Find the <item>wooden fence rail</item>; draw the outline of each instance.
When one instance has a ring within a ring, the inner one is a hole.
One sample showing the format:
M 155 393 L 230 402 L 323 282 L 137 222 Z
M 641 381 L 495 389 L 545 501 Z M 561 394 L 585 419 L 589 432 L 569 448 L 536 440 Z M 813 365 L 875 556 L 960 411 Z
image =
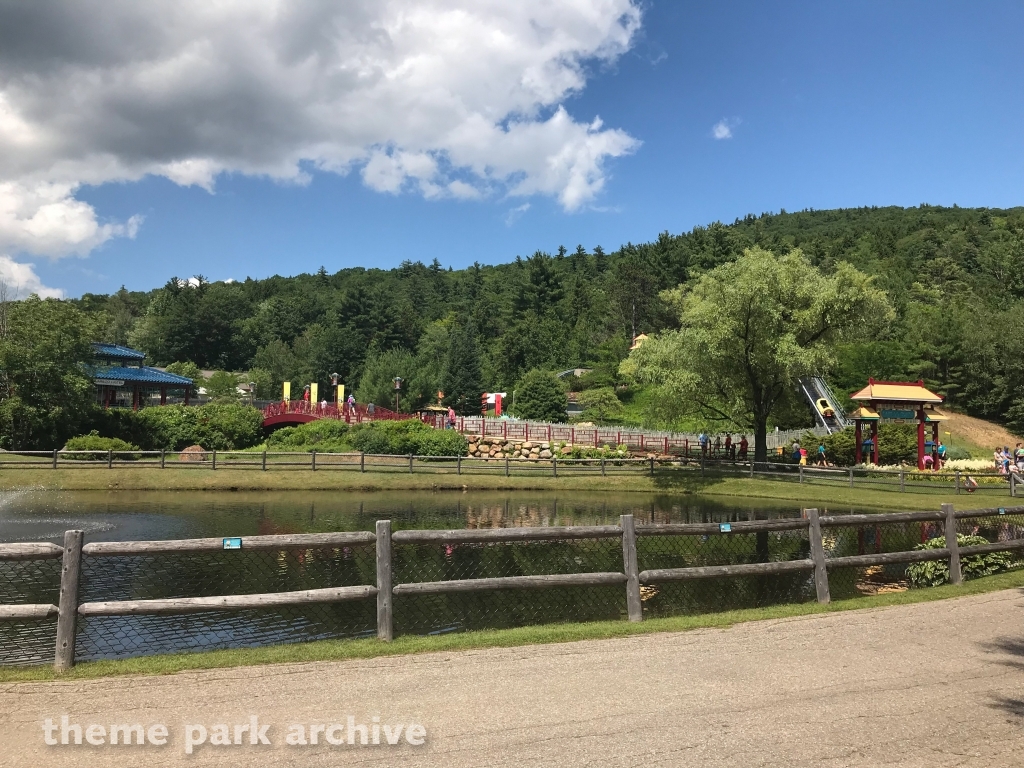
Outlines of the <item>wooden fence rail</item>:
M 626 586 L 627 617 L 632 621 L 642 621 L 641 585 L 720 578 L 762 576 L 807 572 L 811 575 L 819 603 L 830 602 L 828 573 L 834 569 L 943 560 L 949 560 L 951 582 L 961 582 L 960 557 L 1024 549 L 1024 538 L 960 548 L 954 535 L 943 548 L 833 557 L 825 557 L 821 529 L 839 526 L 864 527 L 915 522 L 943 522 L 944 531 L 955 530 L 957 521 L 1008 515 L 1024 515 L 1024 506 L 957 511 L 945 503 L 941 511 L 819 517 L 817 509 L 807 509 L 803 518 L 722 523 L 636 525 L 632 515 L 621 515 L 619 525 L 451 530 L 403 530 L 392 533 L 390 520 L 377 521 L 374 533 L 369 531 L 153 541 L 83 542 L 82 531 L 66 531 L 63 547 L 47 542 L 0 544 L 0 560 L 62 559 L 59 604 L 0 604 L 0 621 L 35 621 L 57 616 L 55 668 L 62 671 L 74 665 L 77 617 L 186 614 L 210 611 L 229 611 L 377 599 L 377 637 L 387 642 L 393 638 L 393 597 L 461 593 L 511 589 L 541 589 L 565 587 Z M 376 583 L 284 592 L 161 599 L 79 602 L 79 584 L 83 558 L 106 558 L 224 550 L 227 559 L 234 549 L 265 551 L 329 549 L 355 545 L 375 546 Z M 590 539 L 622 539 L 622 567 L 620 571 L 516 576 L 394 583 L 393 556 L 395 546 L 477 544 L 498 546 L 509 543 L 586 540 Z M 790 531 L 807 532 L 810 556 L 801 559 L 720 565 L 637 570 L 637 540 L 646 537 L 685 536 L 737 536 Z
M 958 495 L 970 493 L 998 493 L 1016 497 L 1019 485 L 1016 475 L 1002 475 L 996 472 L 973 472 L 970 476 L 978 483 L 969 489 L 965 473 L 917 473 L 903 469 L 893 470 L 866 467 L 836 468 L 801 466 L 792 463 L 740 461 L 688 450 L 681 455 L 626 458 L 611 457 L 590 459 L 550 458 L 481 458 L 458 456 L 383 455 L 362 453 L 215 451 L 189 455 L 188 460 L 177 460 L 176 453 L 165 451 L 27 451 L 0 453 L 0 469 L 90 469 L 101 468 L 242 470 L 259 471 L 283 470 L 320 472 L 327 471 L 390 472 L 435 474 L 548 475 L 552 477 L 586 474 L 648 474 L 700 471 L 700 477 L 726 475 L 806 483 L 841 484 L 850 488 L 863 487 L 905 493 L 923 490 L 952 492 Z

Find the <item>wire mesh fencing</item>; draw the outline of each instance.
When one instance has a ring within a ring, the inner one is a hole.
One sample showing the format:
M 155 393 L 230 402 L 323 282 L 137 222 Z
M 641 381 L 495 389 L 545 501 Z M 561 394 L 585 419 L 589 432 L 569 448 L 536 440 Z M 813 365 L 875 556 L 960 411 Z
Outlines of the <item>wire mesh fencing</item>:
M 779 531 L 734 532 L 679 535 L 645 535 L 641 526 L 636 543 L 639 571 L 734 565 L 802 560 L 809 558 L 810 544 L 806 527 Z M 641 586 L 641 598 L 645 614 L 652 617 L 715 612 L 785 603 L 798 603 L 813 599 L 815 594 L 813 579 L 809 573 L 799 572 L 771 575 L 735 576 L 655 583 Z
M 395 632 L 407 634 L 433 634 L 471 629 L 502 628 L 534 624 L 618 619 L 625 615 L 626 599 L 622 585 L 609 586 L 561 587 L 553 589 L 507 589 L 425 595 L 395 595 Z M 395 584 L 622 571 L 622 548 L 620 538 L 601 539 L 570 539 L 558 541 L 444 543 L 395 543 L 393 559 Z
M 61 563 L 60 559 L 34 559 L 30 560 L 0 560 L 0 605 L 29 604 L 57 604 L 59 597 Z M 55 648 L 56 616 L 45 619 L 33 619 L 21 621 L 0 621 L 0 665 L 29 665 L 52 662 L 54 658 Z
M 375 582 L 375 557 L 372 545 L 353 545 L 333 548 L 183 552 L 167 554 L 100 556 L 84 558 L 80 586 L 80 602 L 146 600 L 271 593 L 371 584 Z M 372 601 L 335 602 L 241 610 L 161 615 L 85 616 L 78 621 L 77 656 L 82 661 L 184 651 L 248 647 L 332 638 L 369 636 L 375 632 L 375 611 Z

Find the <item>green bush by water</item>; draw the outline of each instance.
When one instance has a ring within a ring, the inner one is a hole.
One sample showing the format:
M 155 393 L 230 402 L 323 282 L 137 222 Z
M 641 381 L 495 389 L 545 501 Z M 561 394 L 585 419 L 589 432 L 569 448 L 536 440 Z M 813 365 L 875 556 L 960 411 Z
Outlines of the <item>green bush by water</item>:
M 1009 569 L 1013 564 L 1013 560 L 1009 552 L 997 552 L 980 555 L 972 555 L 961 557 L 961 571 L 964 580 L 992 575 Z M 949 582 L 949 565 L 947 559 L 909 564 L 906 573 L 912 587 L 921 587 L 938 586 Z M 989 544 L 988 540 L 981 536 L 957 534 L 958 547 L 966 547 Z M 943 549 L 946 545 L 945 536 L 939 536 L 917 546 L 914 550 Z
M 120 452 L 137 451 L 139 447 L 118 438 L 101 437 L 95 429 L 87 435 L 72 438 L 67 441 L 63 451 L 109 451 Z M 78 460 L 105 460 L 106 457 L 101 454 L 87 453 L 64 455 L 64 458 Z
M 437 430 L 415 419 L 400 421 L 384 421 L 350 425 L 341 421 L 322 419 L 295 427 L 282 428 L 272 433 L 266 443 L 266 448 L 273 451 L 332 452 L 360 451 L 369 454 L 393 455 L 448 456 L 466 455 L 468 444 L 466 438 L 453 430 Z

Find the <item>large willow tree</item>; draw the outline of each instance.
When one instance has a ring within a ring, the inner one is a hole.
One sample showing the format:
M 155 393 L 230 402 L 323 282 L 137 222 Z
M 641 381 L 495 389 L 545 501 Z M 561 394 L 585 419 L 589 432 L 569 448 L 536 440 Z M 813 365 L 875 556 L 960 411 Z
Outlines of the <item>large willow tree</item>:
M 761 249 L 749 249 L 737 260 L 712 269 L 694 282 L 661 294 L 677 314 L 680 327 L 651 337 L 622 363 L 622 370 L 642 382 L 657 385 L 662 396 L 673 398 L 685 411 L 725 427 L 754 433 L 756 461 L 765 461 L 768 423 L 775 412 L 791 397 L 801 376 L 824 373 L 835 364 L 836 345 L 890 321 L 893 313 L 884 293 L 874 286 L 871 278 L 844 262 L 826 274 L 813 267 L 797 249 L 781 256 Z

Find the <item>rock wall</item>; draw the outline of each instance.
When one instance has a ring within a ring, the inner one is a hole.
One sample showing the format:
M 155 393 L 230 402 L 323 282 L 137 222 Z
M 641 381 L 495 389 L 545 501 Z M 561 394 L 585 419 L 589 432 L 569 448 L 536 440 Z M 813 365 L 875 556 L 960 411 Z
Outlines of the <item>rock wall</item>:
M 520 458 L 538 460 L 556 458 L 561 452 L 557 445 L 547 442 L 515 440 L 508 440 L 498 437 L 467 436 L 469 443 L 467 456 L 475 458 L 492 458 L 496 459 L 513 458 Z

